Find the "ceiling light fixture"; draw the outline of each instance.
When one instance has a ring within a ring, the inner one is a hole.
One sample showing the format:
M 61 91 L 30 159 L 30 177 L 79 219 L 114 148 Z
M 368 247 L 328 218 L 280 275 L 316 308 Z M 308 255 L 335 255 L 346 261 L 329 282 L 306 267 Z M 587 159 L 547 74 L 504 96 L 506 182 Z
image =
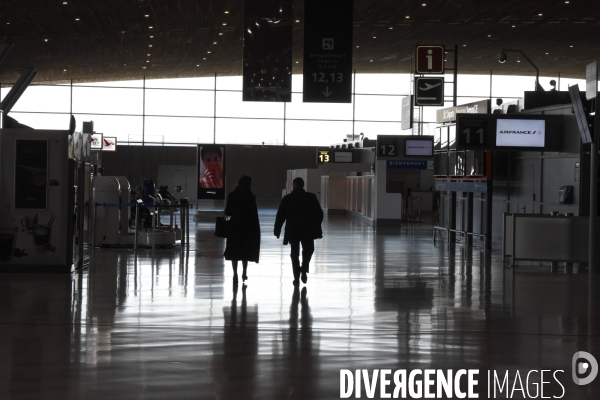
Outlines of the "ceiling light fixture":
M 150 16 L 147 14 L 144 16 L 147 18 Z
M 146 66 L 141 67 L 144 69 L 146 69 Z
M 570 48 L 573 48 L 575 46 L 571 45 L 570 44 Z
M 63 68 L 63 72 L 66 72 L 67 71 L 66 67 L 64 70 Z
M 230 12 L 228 11 L 224 11 L 225 14 L 228 14 Z
M 147 63 L 151 62 L 149 61 L 151 60 L 146 60 Z
M 370 60 L 370 62 L 373 62 L 373 60 Z
M 196 67 L 199 67 L 201 65 L 197 64 Z
M 488 38 L 492 36 L 493 35 L 488 35 Z
M 148 57 L 152 56 L 150 55 L 152 54 L 147 54 Z
M 423 3 L 422 6 L 425 7 L 426 5 L 426 3 Z
M 66 1 L 65 1 L 61 4 L 66 5 L 69 3 Z
M 294 21 L 297 23 L 298 23 L 301 21 L 299 20 Z
M 513 25 L 512 24 L 512 28 L 515 28 L 517 26 Z
M 210 52 L 212 51 L 207 51 L 208 54 L 212 53 Z
M 81 19 L 79 18 L 75 18 L 75 21 L 79 21 Z
M 218 44 L 216 43 L 218 42 L 213 42 L 214 45 Z
M 153 39 L 155 37 L 151 35 L 151 36 L 148 37 L 151 39 Z
M 203 58 L 203 60 L 206 60 L 206 58 Z
M 378 37 L 374 36 L 373 35 L 373 39 L 376 39 Z
M 151 47 L 150 48 L 154 46 L 151 44 L 147 47 Z
M 390 30 L 393 30 L 393 27 L 389 27 Z
M 46 38 L 45 40 L 44 38 L 45 42 L 48 42 L 49 39 Z
M 226 26 L 228 24 L 224 23 L 223 22 L 223 26 Z
M 224 34 L 222 32 L 218 34 L 221 36 Z
M 538 16 L 542 16 L 544 14 L 540 13 L 539 12 Z
M 149 26 L 149 29 L 153 29 L 153 26 Z
M 296 64 L 300 63 L 298 62 L 300 61 L 296 61 Z
M 357 45 L 356 48 L 357 48 L 361 47 Z
M 411 17 L 407 15 L 405 18 L 408 19 Z

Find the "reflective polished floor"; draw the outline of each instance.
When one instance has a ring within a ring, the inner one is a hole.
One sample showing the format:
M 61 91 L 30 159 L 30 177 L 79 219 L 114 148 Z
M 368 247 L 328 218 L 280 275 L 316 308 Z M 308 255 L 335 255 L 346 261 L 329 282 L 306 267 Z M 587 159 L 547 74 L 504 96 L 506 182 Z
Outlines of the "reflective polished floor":
M 0 274 L 0 399 L 334 399 L 340 397 L 340 369 L 378 369 L 472 369 L 506 371 L 524 377 L 531 370 L 564 370 L 559 376 L 568 399 L 592 399 L 600 396 L 600 378 L 586 386 L 575 385 L 571 376 L 573 353 L 586 350 L 600 359 L 600 314 L 597 302 L 600 285 L 583 270 L 551 272 L 549 267 L 529 264 L 512 269 L 502 264 L 497 250 L 487 257 L 478 251 L 461 252 L 460 248 L 433 243 L 431 224 L 375 229 L 359 220 L 341 216 L 326 217 L 323 240 L 318 240 L 307 284 L 294 289 L 288 247 L 273 236 L 274 210 L 260 211 L 262 235 L 260 263 L 249 265 L 247 285 L 232 286 L 232 267 L 223 260 L 224 240 L 213 237 L 213 224 L 192 222 L 192 244 L 186 253 L 177 248 L 148 251 L 101 249 L 94 251 L 89 270 L 69 275 Z M 528 381 L 529 388 L 539 383 L 539 376 Z M 512 398 L 523 398 L 520 391 Z

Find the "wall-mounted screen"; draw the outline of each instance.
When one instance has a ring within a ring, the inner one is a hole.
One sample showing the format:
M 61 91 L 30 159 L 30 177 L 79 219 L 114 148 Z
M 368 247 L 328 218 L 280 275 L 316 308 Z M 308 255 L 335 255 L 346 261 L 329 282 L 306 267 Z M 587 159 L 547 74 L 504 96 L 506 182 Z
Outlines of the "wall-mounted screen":
M 198 147 L 198 184 L 197 199 L 225 199 L 225 171 L 226 161 L 225 146 L 217 145 L 204 145 L 200 144 Z
M 103 137 L 102 133 L 95 133 L 91 134 L 90 139 L 91 150 L 102 150 L 103 146 Z
M 431 157 L 433 154 L 433 141 L 431 140 L 407 139 L 405 142 L 405 156 L 412 156 Z
M 336 151 L 334 154 L 334 161 L 337 163 L 352 163 L 353 161 L 352 152 L 344 152 Z
M 115 137 L 104 137 L 103 140 L 103 146 L 102 150 L 105 151 L 116 151 L 117 145 L 117 138 Z
M 546 127 L 545 120 L 541 119 L 498 119 L 496 129 L 496 146 L 515 147 L 534 147 L 543 148 L 545 145 Z

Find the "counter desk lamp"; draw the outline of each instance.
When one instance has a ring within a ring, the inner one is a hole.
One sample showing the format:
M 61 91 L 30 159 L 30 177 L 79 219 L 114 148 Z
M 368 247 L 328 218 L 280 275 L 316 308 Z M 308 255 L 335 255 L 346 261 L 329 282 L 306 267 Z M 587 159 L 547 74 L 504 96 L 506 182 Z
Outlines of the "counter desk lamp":
M 521 54 L 526 61 L 536 70 L 536 86 L 535 91 L 544 91 L 543 87 L 539 83 L 539 70 L 537 66 L 527 57 L 523 51 L 516 49 L 500 49 L 498 56 L 498 61 L 503 64 L 507 61 L 507 53 L 512 52 Z

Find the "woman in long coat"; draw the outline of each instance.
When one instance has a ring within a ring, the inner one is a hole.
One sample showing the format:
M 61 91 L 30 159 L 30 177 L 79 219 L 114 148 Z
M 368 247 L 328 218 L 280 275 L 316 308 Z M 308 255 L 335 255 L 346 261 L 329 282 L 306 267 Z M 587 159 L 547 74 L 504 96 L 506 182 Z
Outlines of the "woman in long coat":
M 225 215 L 230 217 L 228 224 L 228 230 L 226 246 L 224 255 L 226 260 L 231 260 L 234 274 L 233 283 L 237 284 L 238 280 L 237 269 L 238 261 L 242 261 L 243 271 L 242 277 L 245 282 L 248 279 L 247 274 L 247 266 L 249 261 L 258 263 L 260 250 L 260 228 L 256 201 L 256 197 L 251 190 L 251 178 L 248 176 L 243 176 L 238 180 L 238 185 L 233 192 L 228 195 L 225 211 Z

